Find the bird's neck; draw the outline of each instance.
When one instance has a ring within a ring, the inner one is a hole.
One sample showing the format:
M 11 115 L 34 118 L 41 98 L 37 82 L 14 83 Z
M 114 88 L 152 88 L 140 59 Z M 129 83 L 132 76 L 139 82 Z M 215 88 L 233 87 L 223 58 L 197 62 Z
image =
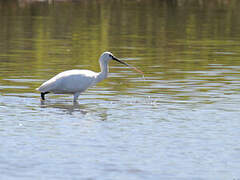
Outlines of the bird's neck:
M 107 79 L 108 71 L 109 71 L 108 64 L 106 63 L 102 63 L 104 62 L 100 61 L 100 65 L 101 71 L 98 75 L 97 78 L 97 82 L 99 82 L 105 79 L 106 77 Z

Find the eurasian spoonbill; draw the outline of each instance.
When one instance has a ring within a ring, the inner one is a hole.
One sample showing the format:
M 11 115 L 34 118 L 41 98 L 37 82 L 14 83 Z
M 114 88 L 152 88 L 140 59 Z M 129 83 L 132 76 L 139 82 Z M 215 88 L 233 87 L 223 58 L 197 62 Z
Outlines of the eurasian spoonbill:
M 108 72 L 108 64 L 110 60 L 114 60 L 125 65 L 130 67 L 134 69 L 138 72 L 142 74 L 143 74 L 141 71 L 134 67 L 122 61 L 117 58 L 110 52 L 105 52 L 100 56 L 99 61 L 101 70 L 102 71 L 98 73 L 88 70 L 68 70 L 60 73 L 50 79 L 42 84 L 39 88 L 35 89 L 41 92 L 41 99 L 45 101 L 45 94 L 51 93 L 60 94 L 73 94 L 74 96 L 74 102 L 76 102 L 78 98 L 79 95 L 88 88 L 103 80 L 107 78 Z

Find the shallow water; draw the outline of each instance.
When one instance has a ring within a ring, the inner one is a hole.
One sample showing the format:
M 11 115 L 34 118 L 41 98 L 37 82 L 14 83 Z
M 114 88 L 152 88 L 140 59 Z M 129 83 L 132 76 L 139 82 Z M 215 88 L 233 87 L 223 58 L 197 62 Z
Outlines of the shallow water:
M 124 1 L 42 1 L 34 2 L 21 0 L 17 1 L 2 1 L 0 3 L 0 142 L 0 179 L 141 179 L 239 179 L 240 159 L 239 131 L 240 67 L 239 7 L 239 1 L 185 1 L 181 0 L 171 1 Z M 46 102 L 41 102 L 39 93 L 35 90 L 41 83 L 62 71 L 70 69 L 88 69 L 99 71 L 98 57 L 105 50 L 113 52 L 116 56 L 145 72 L 145 78 L 128 68 L 114 62 L 110 62 L 110 71 L 109 78 L 80 95 L 78 103 L 72 103 L 72 95 L 60 95 L 46 94 Z

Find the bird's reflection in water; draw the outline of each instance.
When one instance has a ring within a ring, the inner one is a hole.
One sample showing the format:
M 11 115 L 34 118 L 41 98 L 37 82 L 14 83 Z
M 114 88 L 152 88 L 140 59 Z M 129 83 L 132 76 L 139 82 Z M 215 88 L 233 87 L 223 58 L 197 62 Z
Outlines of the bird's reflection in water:
M 46 101 L 41 101 L 40 105 L 42 109 L 43 108 L 50 108 L 59 109 L 68 114 L 71 115 L 76 112 L 80 112 L 82 116 L 89 115 L 96 118 L 94 119 L 99 119 L 103 121 L 107 120 L 107 109 L 105 108 L 99 108 L 99 104 L 97 103 L 83 104 L 78 102 L 58 101 L 44 100 Z M 95 117 L 96 116 L 98 117 Z
M 77 102 L 70 102 L 72 103 L 61 101 L 54 101 L 56 102 L 48 101 L 41 101 L 41 107 L 44 108 L 53 108 L 60 109 L 67 113 L 68 114 L 72 115 L 75 112 L 79 112 L 83 115 L 85 115 L 91 110 L 88 110 L 88 108 L 86 104 L 80 104 Z

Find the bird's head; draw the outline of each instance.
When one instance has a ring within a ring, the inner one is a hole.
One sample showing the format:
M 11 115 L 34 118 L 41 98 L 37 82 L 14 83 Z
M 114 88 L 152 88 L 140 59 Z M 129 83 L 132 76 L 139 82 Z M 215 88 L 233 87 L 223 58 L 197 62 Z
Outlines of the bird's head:
M 100 61 L 103 62 L 107 63 L 106 62 L 108 63 L 111 59 L 112 60 L 114 56 L 113 55 L 111 52 L 106 52 L 102 53 L 102 55 L 100 57 Z
M 120 63 L 132 68 L 138 72 L 142 74 L 143 74 L 143 72 L 132 66 L 128 64 L 121 60 L 120 60 L 114 56 L 111 52 L 104 52 L 100 57 L 99 62 L 100 60 L 100 64 L 109 64 L 107 63 L 111 60 L 114 60 Z
M 130 66 L 128 64 L 122 61 L 117 58 L 110 52 L 104 52 L 100 57 L 100 62 L 107 63 L 111 60 L 114 60 L 118 62 L 127 66 Z

